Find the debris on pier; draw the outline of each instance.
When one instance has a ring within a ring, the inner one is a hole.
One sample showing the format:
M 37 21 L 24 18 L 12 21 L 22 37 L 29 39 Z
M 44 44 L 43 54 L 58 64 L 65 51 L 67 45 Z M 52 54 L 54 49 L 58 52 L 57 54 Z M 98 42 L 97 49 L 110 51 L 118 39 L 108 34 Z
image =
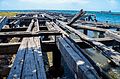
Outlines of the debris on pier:
M 0 20 L 0 79 L 6 78 L 9 79 L 52 79 L 56 78 L 65 79 L 120 79 L 120 35 L 119 31 L 120 27 L 111 25 L 106 23 L 101 23 L 96 21 L 92 22 L 91 21 L 81 20 L 84 16 L 87 17 L 86 12 L 82 10 L 79 13 L 74 16 L 72 15 L 60 13 L 42 12 L 37 12 L 17 14 L 15 17 L 1 17 Z M 89 36 L 89 31 L 93 32 L 94 36 L 92 37 Z M 110 29 L 113 29 L 114 27 L 115 31 L 111 31 Z

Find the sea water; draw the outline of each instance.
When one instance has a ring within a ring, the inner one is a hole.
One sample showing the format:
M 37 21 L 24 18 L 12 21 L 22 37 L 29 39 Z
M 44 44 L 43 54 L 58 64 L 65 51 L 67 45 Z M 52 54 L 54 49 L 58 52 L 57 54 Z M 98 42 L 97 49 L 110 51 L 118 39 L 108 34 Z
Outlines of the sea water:
M 89 14 L 95 14 L 97 18 L 96 19 L 101 22 L 105 22 L 108 21 L 110 23 L 116 24 L 120 24 L 120 12 L 116 12 L 106 13 L 98 11 L 86 11 L 88 15 Z M 53 12 L 62 13 L 69 14 L 73 14 L 73 15 L 79 12 L 78 10 L 0 10 L 0 12 L 33 12 L 46 11 Z

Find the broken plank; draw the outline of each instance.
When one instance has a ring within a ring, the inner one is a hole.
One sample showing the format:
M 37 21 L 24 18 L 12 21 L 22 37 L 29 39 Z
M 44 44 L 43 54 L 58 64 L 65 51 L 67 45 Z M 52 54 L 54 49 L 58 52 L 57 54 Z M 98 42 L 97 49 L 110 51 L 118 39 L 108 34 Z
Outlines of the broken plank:
M 18 50 L 14 63 L 10 71 L 9 75 L 7 79 L 11 79 L 16 78 L 14 79 L 18 78 L 21 79 L 21 77 L 22 73 L 21 75 L 22 71 L 24 62 L 25 54 L 27 46 L 27 40 L 29 39 L 25 38 L 24 38 Z
M 75 79 L 100 79 L 98 76 L 98 75 L 96 71 L 89 62 L 82 54 L 74 45 L 75 44 L 71 44 L 73 43 L 65 37 L 66 38 L 59 38 L 57 44 L 58 47 L 62 55 L 68 66 L 74 74 L 75 75 L 78 77 Z M 90 67 L 87 67 L 88 66 Z M 86 74 L 87 73 L 89 74 Z
M 81 9 L 79 13 L 74 16 L 67 25 L 71 26 L 72 24 L 85 14 L 85 12 Z
M 26 51 L 27 51 L 28 42 L 28 38 L 23 38 L 22 42 L 20 46 L 16 55 L 16 57 L 12 67 L 9 74 L 7 79 L 17 79 L 15 78 L 21 79 L 22 77 L 23 66 L 24 64 Z M 31 31 L 33 27 L 33 22 L 35 21 L 32 20 L 27 30 L 27 32 L 30 32 Z

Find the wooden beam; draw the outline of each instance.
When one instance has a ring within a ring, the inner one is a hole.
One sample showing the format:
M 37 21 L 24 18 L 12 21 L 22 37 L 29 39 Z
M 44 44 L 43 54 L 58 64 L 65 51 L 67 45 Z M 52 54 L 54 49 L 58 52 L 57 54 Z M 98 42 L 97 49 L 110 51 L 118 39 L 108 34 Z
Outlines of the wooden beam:
M 0 31 L 2 29 L 5 24 L 6 24 L 8 20 L 6 16 L 4 17 L 0 20 Z
M 46 73 L 45 75 L 44 65 L 42 57 L 42 53 L 41 48 L 40 41 L 39 37 L 32 37 L 28 39 L 28 48 L 26 52 L 25 59 L 24 63 L 23 70 L 21 78 L 24 79 L 32 78 L 35 79 L 39 78 L 40 79 L 46 79 Z M 35 28 L 32 30 L 36 31 L 39 31 L 38 22 L 39 21 L 35 22 Z M 29 76 L 26 76 L 27 75 Z
M 11 20 L 31 20 L 36 18 L 36 17 L 35 17 L 11 17 L 7 19 Z M 44 20 L 49 20 L 47 18 L 41 17 L 37 17 L 38 18 L 37 19 L 41 20 L 39 19 Z
M 26 31 L 27 29 L 27 27 L 21 27 L 17 28 L 7 28 L 1 29 L 0 33 L 1 32 L 5 32 L 16 31 Z
M 85 25 L 73 24 L 72 27 L 76 29 L 84 29 L 94 31 L 100 32 L 104 32 L 108 30 L 102 28 L 96 27 L 92 27 Z
M 25 54 L 27 53 L 25 53 L 27 49 L 27 40 L 29 39 L 25 38 L 24 38 L 18 50 L 14 63 L 11 69 L 9 74 L 8 79 L 17 78 L 21 78 L 21 75 L 24 62 Z
M 69 23 L 67 25 L 71 26 L 72 24 L 85 14 L 85 13 L 81 8 L 81 11 L 73 17 Z
M 109 37 L 104 37 L 106 38 L 93 38 L 93 40 L 100 42 L 105 42 L 109 41 L 113 41 L 115 40 Z M 80 39 L 73 39 L 74 41 L 79 43 L 80 42 L 84 42 Z
M 106 45 L 107 46 L 112 46 L 114 41 L 113 39 L 109 37 L 104 37 L 106 38 L 93 38 L 93 40 L 100 42 Z M 65 35 L 69 37 L 69 35 L 57 25 L 53 22 L 48 22 L 46 23 L 54 27 L 54 29 L 56 29 L 60 31 L 63 35 L 64 36 Z M 82 48 L 91 48 L 91 47 L 80 39 L 72 39 Z M 49 40 L 47 43 L 50 42 Z
M 12 68 L 8 77 L 8 79 L 18 78 L 21 79 L 30 79 L 28 78 L 34 79 L 38 79 L 36 78 L 42 79 L 46 79 L 46 76 L 44 68 L 44 64 L 42 58 L 42 54 L 40 45 L 40 41 L 39 37 L 33 37 L 29 38 L 23 38 L 22 44 L 21 44 L 16 56 L 16 58 Z M 31 31 L 32 27 L 33 26 L 29 26 L 29 29 L 28 27 L 27 32 Z
M 96 71 L 89 62 L 82 54 L 74 45 L 70 40 L 65 37 L 63 38 L 59 38 L 57 44 L 58 47 L 64 59 L 67 64 L 68 67 L 70 68 L 74 75 L 76 75 L 76 79 L 100 79 Z M 87 67 L 88 66 L 90 67 Z M 84 73 L 85 72 L 87 73 Z
M 52 21 L 56 20 L 55 19 L 52 15 L 51 17 L 50 15 L 45 13 L 44 16 Z
M 106 31 L 105 33 L 108 37 L 109 36 L 115 40 L 119 42 L 120 42 L 120 37 L 119 33 L 115 33 L 110 31 Z
M 57 24 L 53 22 L 49 22 L 49 24 L 53 26 L 53 27 L 58 30 L 63 34 L 61 35 L 65 35 L 69 36 L 65 31 L 60 28 Z
M 26 79 L 30 78 L 35 79 L 39 78 L 40 79 L 46 79 L 46 73 L 45 75 L 44 65 L 42 57 L 42 54 L 40 46 L 40 39 L 37 37 L 33 37 L 35 38 L 29 38 L 28 41 L 28 48 L 26 52 L 24 63 L 23 67 L 23 71 L 21 75 L 23 75 L 21 77 L 22 79 Z
M 55 30 L 51 31 L 46 31 L 32 32 L 24 32 L 26 31 L 22 32 L 0 32 L 0 36 L 1 38 L 4 37 L 28 37 L 39 36 L 52 35 L 61 35 L 61 33 Z
M 17 52 L 17 54 L 13 65 L 11 69 L 9 74 L 8 79 L 17 78 L 21 78 L 22 77 L 22 73 L 21 75 L 23 69 L 24 61 L 27 48 L 28 42 L 28 38 L 23 38 L 22 42 Z M 30 32 L 32 30 L 34 21 L 32 20 L 27 30 L 27 32 Z
M 10 21 L 9 25 L 11 28 L 15 28 L 20 24 L 20 20 L 15 20 L 11 22 Z
M 107 46 L 112 46 L 114 41 L 113 39 L 109 37 L 104 37 L 106 38 L 93 38 L 93 40 L 100 42 L 106 45 Z M 64 36 L 65 35 L 69 37 L 69 35 L 57 25 L 53 22 L 48 22 L 46 23 L 54 27 L 54 29 L 56 29 L 60 31 L 63 35 Z M 91 47 L 80 39 L 72 39 L 82 48 L 91 48 Z M 50 44 L 50 41 L 46 42 L 48 43 L 49 42 Z M 44 41 L 43 40 L 43 42 L 44 42 Z M 44 46 L 45 46 L 45 45 L 44 44 Z

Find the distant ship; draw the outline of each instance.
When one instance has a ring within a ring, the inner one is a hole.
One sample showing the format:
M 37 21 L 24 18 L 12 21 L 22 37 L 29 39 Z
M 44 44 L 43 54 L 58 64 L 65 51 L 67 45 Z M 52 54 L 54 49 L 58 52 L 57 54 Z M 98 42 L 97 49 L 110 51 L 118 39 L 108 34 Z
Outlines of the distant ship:
M 111 10 L 107 11 L 101 11 L 101 13 L 111 13 Z

